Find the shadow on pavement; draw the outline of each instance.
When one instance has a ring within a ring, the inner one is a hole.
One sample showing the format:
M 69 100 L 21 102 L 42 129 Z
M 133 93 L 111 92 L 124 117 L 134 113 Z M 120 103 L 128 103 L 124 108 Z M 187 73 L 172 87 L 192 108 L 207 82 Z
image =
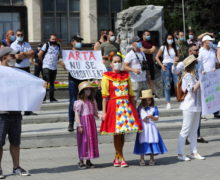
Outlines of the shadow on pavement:
M 84 170 L 80 170 L 77 165 L 66 165 L 68 166 L 63 166 L 51 168 L 44 168 L 34 169 L 30 170 L 30 173 L 33 174 L 52 173 L 63 173 L 77 171 L 82 171 Z M 177 158 L 176 156 L 162 157 L 158 157 L 160 156 L 156 157 L 155 158 L 156 162 L 156 166 L 167 165 L 174 164 L 178 162 Z M 96 166 L 95 170 L 96 169 L 108 168 L 110 167 L 114 168 L 112 162 L 108 163 L 99 164 L 95 164 Z M 130 167 L 135 166 L 139 166 L 139 160 L 129 160 L 131 161 L 126 161 Z M 149 157 L 145 157 L 147 166 L 148 165 Z
M 28 171 L 32 174 L 36 174 L 49 173 L 62 173 L 74 171 L 80 170 L 77 165 L 66 165 L 68 166 L 63 166 L 51 168 L 46 168 L 32 169 Z

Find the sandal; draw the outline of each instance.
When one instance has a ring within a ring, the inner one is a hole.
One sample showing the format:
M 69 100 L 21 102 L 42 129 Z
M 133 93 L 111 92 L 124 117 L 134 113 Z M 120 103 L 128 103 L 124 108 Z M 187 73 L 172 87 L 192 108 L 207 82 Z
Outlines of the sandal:
M 86 163 L 86 167 L 89 168 L 95 168 L 95 165 L 93 163 L 92 164 L 90 160 L 87 160 Z
M 86 165 L 82 162 L 79 162 L 78 164 L 78 168 L 81 169 L 86 169 Z
M 154 160 L 150 160 L 149 162 L 149 166 L 154 166 L 155 165 L 155 161 Z
M 144 160 L 140 160 L 139 163 L 140 166 L 145 166 L 146 165 Z

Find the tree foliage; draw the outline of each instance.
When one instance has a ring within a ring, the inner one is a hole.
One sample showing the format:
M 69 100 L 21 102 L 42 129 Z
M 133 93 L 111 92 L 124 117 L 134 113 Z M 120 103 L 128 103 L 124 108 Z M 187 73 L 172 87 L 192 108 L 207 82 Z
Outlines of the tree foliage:
M 185 13 L 186 27 L 187 31 L 191 26 L 191 29 L 199 33 L 207 31 L 212 32 L 218 32 L 220 29 L 220 20 L 219 22 L 220 16 L 220 1 L 218 0 L 184 0 L 185 8 Z M 124 8 L 127 8 L 131 6 L 140 5 L 153 5 L 164 6 L 164 12 L 165 26 L 168 31 L 183 30 L 183 26 L 182 5 L 182 0 L 124 0 Z

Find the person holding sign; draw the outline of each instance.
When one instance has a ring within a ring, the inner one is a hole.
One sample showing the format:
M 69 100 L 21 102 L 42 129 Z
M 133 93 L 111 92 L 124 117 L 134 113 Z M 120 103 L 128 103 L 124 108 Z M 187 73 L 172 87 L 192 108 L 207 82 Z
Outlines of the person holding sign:
M 103 106 L 102 119 L 103 119 L 100 130 L 101 134 L 114 134 L 114 144 L 116 153 L 114 161 L 114 167 L 126 167 L 129 165 L 125 161 L 123 156 L 124 136 L 125 133 L 129 133 L 140 132 L 142 129 L 141 123 L 138 114 L 134 105 L 134 94 L 132 88 L 129 72 L 121 71 L 122 65 L 122 58 L 116 54 L 112 59 L 111 66 L 113 70 L 112 72 L 105 72 L 103 76 L 101 84 L 102 90 L 103 102 Z
M 154 105 L 154 97 L 151 89 L 147 90 L 143 90 L 142 93 L 141 102 L 138 108 L 139 117 L 141 118 L 143 128 L 143 132 L 141 133 L 137 133 L 135 145 L 134 150 L 134 154 L 136 154 L 140 155 L 140 166 L 145 166 L 144 155 L 150 155 L 150 158 L 149 165 L 153 166 L 155 163 L 154 156 L 159 154 L 163 154 L 168 151 L 167 150 L 167 149 L 154 122 L 154 121 L 158 121 L 159 117 L 159 114 L 158 107 Z
M 23 176 L 29 176 L 30 174 L 28 171 L 20 167 L 19 156 L 20 156 L 20 152 L 21 132 L 21 126 L 22 116 L 20 111 L 0 111 L 0 179 L 2 179 L 6 176 L 4 176 L 1 168 L 1 164 L 3 152 L 3 147 L 5 143 L 6 136 L 8 135 L 9 140 L 10 144 L 10 152 L 12 157 L 13 163 L 13 174 L 15 174 Z M 18 52 L 8 47 L 4 47 L 0 49 L 0 66 L 8 66 L 12 62 L 10 61 L 15 61 L 15 54 Z
M 184 60 L 184 71 L 182 81 L 182 88 L 183 92 L 186 92 L 187 94 L 184 100 L 181 104 L 180 108 L 183 112 L 183 121 L 182 128 L 179 135 L 178 144 L 178 159 L 184 161 L 188 161 L 191 159 L 189 158 L 204 160 L 205 158 L 200 155 L 197 151 L 197 131 L 199 126 L 201 110 L 201 100 L 200 83 L 196 77 L 196 60 L 195 56 L 191 55 Z M 190 158 L 184 155 L 184 147 L 186 140 L 187 136 L 189 136 L 190 140 L 190 149 L 191 153 Z
M 68 131 L 71 132 L 74 130 L 75 114 L 73 110 L 73 106 L 75 101 L 77 100 L 78 90 L 78 85 L 84 80 L 81 80 L 72 76 L 70 72 L 68 73 L 69 91 L 69 111 L 68 115 L 69 120 Z M 76 35 L 71 39 L 72 50 L 81 50 L 82 48 L 82 44 L 83 38 L 78 35 Z M 64 62 L 62 62 L 62 66 L 66 69 L 68 70 L 65 66 Z
M 200 65 L 200 72 L 205 73 L 216 70 L 216 64 L 220 62 L 217 58 L 216 51 L 213 47 L 213 43 L 214 39 L 210 36 L 209 35 L 205 35 L 202 39 L 202 46 L 199 51 L 199 54 L 198 61 Z M 220 118 L 219 111 L 218 111 L 214 113 L 214 117 L 216 118 Z

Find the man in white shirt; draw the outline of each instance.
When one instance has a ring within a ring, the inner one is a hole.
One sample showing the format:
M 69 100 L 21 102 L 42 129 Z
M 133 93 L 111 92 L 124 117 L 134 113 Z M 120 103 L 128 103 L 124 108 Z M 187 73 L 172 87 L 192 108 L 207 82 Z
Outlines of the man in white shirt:
M 202 38 L 202 47 L 200 48 L 198 60 L 200 67 L 199 71 L 203 73 L 209 72 L 211 71 L 215 71 L 216 69 L 216 64 L 220 62 L 217 58 L 216 52 L 214 48 L 213 47 L 213 41 L 214 39 L 210 37 L 212 36 L 206 35 Z M 215 118 L 220 118 L 219 112 L 217 112 L 213 114 Z
M 16 59 L 15 67 L 23 70 L 30 73 L 30 63 L 29 59 L 34 57 L 34 52 L 31 47 L 29 43 L 24 41 L 24 31 L 20 29 L 19 28 L 16 32 L 16 40 L 11 44 L 11 48 L 19 52 L 15 55 Z M 23 114 L 26 115 L 36 115 L 38 114 L 28 111 L 27 111 Z
M 208 35 L 205 35 L 202 39 L 202 46 L 199 51 L 198 61 L 200 65 L 200 72 L 207 72 L 214 71 L 216 68 L 216 63 L 218 62 L 216 54 L 216 51 L 212 48 L 213 46 L 213 40 L 215 40 Z
M 55 34 L 51 34 L 50 37 L 49 42 L 45 43 L 38 54 L 39 58 L 39 59 L 43 61 L 43 78 L 46 82 L 50 84 L 50 102 L 55 102 L 57 101 L 54 96 L 54 82 L 56 78 L 57 70 L 57 64 L 59 60 L 60 49 L 60 45 L 57 42 L 57 37 Z M 46 95 L 44 100 L 45 101 L 46 99 Z
M 18 51 L 20 53 L 16 54 L 16 61 L 17 59 L 15 66 L 16 67 L 20 69 L 24 70 L 28 72 L 30 72 L 30 63 L 29 59 L 33 57 L 34 53 L 34 52 L 31 47 L 29 43 L 24 41 L 24 34 L 23 30 L 19 29 L 16 32 L 16 40 L 11 44 L 11 48 Z
M 142 90 L 146 90 L 147 88 L 147 65 L 145 64 L 147 61 L 147 60 L 144 53 L 142 52 L 141 51 L 142 45 L 140 41 L 141 39 L 138 37 L 134 37 L 131 41 L 132 48 L 126 56 L 124 60 L 124 70 L 130 72 L 131 79 L 132 83 L 132 87 L 135 95 L 136 102 L 139 97 Z

